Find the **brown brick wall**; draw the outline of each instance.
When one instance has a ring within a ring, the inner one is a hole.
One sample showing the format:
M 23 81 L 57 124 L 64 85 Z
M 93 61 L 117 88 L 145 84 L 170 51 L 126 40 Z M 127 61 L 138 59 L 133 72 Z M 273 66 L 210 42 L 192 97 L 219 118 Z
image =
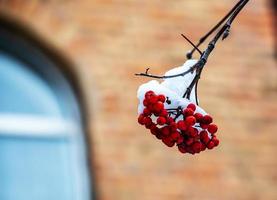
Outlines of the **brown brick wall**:
M 195 41 L 228 11 L 236 1 L 206 0 L 180 0 L 164 1 L 154 0 L 150 1 L 134 0 L 103 0 L 85 1 L 63 0 L 57 1 L 51 0 L 39 1 L 1 0 L 0 11 L 21 21 L 54 45 L 74 62 L 85 92 L 91 115 L 91 133 L 93 137 L 95 168 L 100 199 L 107 200 L 113 199 L 118 200 L 177 200 L 181 199 L 200 200 L 272 200 L 277 199 L 277 75 L 276 63 L 273 58 L 274 34 L 267 0 L 252 1 L 237 19 L 231 31 L 231 35 L 225 42 L 220 42 L 210 59 L 200 83 L 199 94 L 202 106 L 214 116 L 220 128 L 219 137 L 222 143 L 217 149 L 194 156 L 180 154 L 174 149 L 169 149 L 149 135 L 147 131 L 136 123 L 137 102 L 136 95 L 137 86 L 149 79 L 133 77 L 134 73 L 143 71 L 149 65 L 153 73 L 162 73 L 172 67 L 183 63 L 186 51 L 191 47 L 178 35 L 184 33 Z

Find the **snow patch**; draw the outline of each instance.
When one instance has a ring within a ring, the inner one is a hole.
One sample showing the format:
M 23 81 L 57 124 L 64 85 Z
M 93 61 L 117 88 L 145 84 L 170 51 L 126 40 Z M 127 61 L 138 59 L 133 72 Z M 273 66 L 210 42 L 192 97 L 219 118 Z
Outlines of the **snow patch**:
M 147 91 L 151 90 L 157 94 L 157 95 L 162 94 L 166 96 L 170 100 L 171 104 L 165 103 L 165 109 L 176 108 L 180 106 L 183 108 L 187 107 L 188 104 L 193 103 L 196 105 L 195 90 L 195 88 L 191 91 L 190 100 L 182 97 L 184 93 L 189 86 L 196 74 L 195 70 L 193 73 L 189 73 L 184 76 L 181 76 L 173 78 L 168 78 L 164 80 L 160 83 L 156 80 L 152 80 L 148 82 L 143 84 L 139 87 L 137 92 L 137 96 L 139 100 L 138 112 L 140 115 L 145 107 L 143 104 L 144 96 Z M 187 60 L 182 66 L 174 68 L 165 73 L 165 76 L 179 74 L 186 71 L 192 67 L 193 65 L 197 63 L 197 60 Z M 207 114 L 200 106 L 196 106 L 196 112 L 206 115 Z

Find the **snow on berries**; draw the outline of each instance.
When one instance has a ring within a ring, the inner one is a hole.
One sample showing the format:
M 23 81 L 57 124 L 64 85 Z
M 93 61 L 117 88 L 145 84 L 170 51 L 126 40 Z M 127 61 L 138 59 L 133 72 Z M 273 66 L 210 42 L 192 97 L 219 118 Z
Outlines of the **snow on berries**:
M 176 81 L 175 77 L 171 79 L 166 79 L 161 83 L 153 80 L 141 85 L 138 90 L 139 105 L 138 108 L 138 123 L 150 131 L 150 133 L 163 142 L 166 146 L 170 147 L 177 146 L 178 150 L 182 153 L 196 154 L 207 149 L 212 149 L 220 144 L 216 136 L 218 128 L 216 124 L 213 122 L 213 118 L 204 111 L 203 109 L 196 105 L 194 93 L 192 92 L 193 96 L 190 100 L 182 97 L 183 93 L 188 85 L 190 81 L 187 77 L 178 77 Z M 197 61 L 189 60 L 181 67 L 173 69 L 165 74 L 177 73 L 189 67 Z

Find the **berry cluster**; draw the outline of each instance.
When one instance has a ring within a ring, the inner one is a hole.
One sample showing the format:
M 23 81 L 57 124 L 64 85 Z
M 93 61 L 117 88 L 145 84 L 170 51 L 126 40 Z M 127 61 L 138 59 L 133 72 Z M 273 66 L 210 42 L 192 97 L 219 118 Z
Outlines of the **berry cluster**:
M 218 146 L 219 142 L 215 134 L 218 129 L 216 125 L 212 123 L 214 121 L 210 115 L 204 115 L 204 116 L 200 113 L 196 112 L 196 104 L 191 103 L 185 108 L 180 107 L 172 109 L 165 109 L 164 104 L 169 100 L 163 95 L 156 95 L 153 91 L 149 91 L 145 93 L 145 97 L 143 101 L 143 104 L 145 107 L 143 111 L 138 118 L 138 123 L 145 126 L 154 135 L 166 145 L 169 147 L 176 145 L 181 153 L 188 153 L 192 154 L 199 153 L 207 149 L 211 149 Z

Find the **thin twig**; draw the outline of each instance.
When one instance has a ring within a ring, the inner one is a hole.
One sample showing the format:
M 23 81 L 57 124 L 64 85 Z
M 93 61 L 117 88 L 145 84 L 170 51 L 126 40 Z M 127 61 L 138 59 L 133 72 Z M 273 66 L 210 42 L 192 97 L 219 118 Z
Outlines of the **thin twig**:
M 180 35 L 187 40 L 194 48 L 195 49 L 199 52 L 200 56 L 204 55 L 203 54 L 201 50 L 195 45 L 194 44 L 194 43 L 183 34 Z
M 153 75 L 148 73 L 148 69 L 145 73 L 137 73 L 134 75 L 139 76 L 143 76 L 152 78 L 161 79 L 173 78 L 181 76 L 185 76 L 187 74 L 192 72 L 198 67 L 196 63 L 195 65 L 194 65 L 189 69 L 181 73 L 173 75 L 167 75 L 169 76 L 163 75 L 164 76 L 158 75 Z

